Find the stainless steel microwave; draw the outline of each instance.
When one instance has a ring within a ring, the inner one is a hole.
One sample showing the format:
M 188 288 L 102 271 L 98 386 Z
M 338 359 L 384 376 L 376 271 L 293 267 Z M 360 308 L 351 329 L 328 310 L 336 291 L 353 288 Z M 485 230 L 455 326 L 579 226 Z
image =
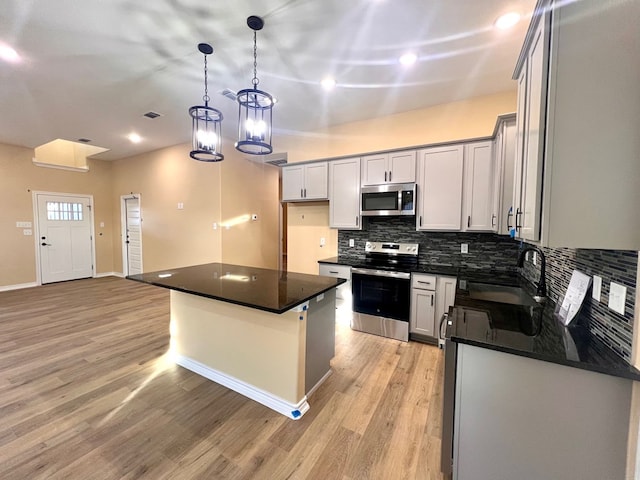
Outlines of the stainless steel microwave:
M 409 184 L 395 184 L 371 186 L 361 187 L 361 216 L 382 216 L 405 215 L 415 215 L 416 185 L 413 183 Z

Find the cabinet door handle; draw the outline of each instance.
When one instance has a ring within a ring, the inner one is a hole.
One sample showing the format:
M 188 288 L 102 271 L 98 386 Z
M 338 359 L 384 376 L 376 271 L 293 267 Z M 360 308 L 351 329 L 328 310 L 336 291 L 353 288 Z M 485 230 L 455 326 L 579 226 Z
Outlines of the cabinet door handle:
M 515 220 L 515 228 L 517 229 L 521 229 L 522 227 L 518 220 L 518 216 L 521 216 L 523 213 L 520 209 L 519 207 L 516 211 Z
M 429 285 L 431 285 L 431 282 L 423 281 L 418 280 L 417 283 Z
M 389 171 L 389 182 L 393 181 L 392 180 L 392 173 L 393 172 Z
M 301 190 L 300 197 L 303 198 L 304 198 L 304 195 L 302 187 Z
M 337 271 L 329 271 L 329 273 L 334 274 L 339 274 L 339 272 Z
M 434 304 L 434 297 L 435 296 L 431 295 L 431 306 L 435 305 Z
M 387 173 L 385 170 L 385 182 L 387 182 Z
M 494 214 L 492 214 L 492 218 L 491 225 L 493 227 L 495 227 L 496 223 L 495 220 L 496 222 L 496 215 Z
M 512 206 L 508 211 L 506 223 L 507 223 L 507 230 L 509 233 L 512 227 L 510 223 L 510 219 L 513 215 L 512 210 Z
M 360 217 L 356 216 L 356 226 L 359 226 L 359 218 Z
M 304 189 L 304 196 L 306 199 L 307 195 L 307 191 L 305 187 Z
M 467 227 L 470 228 L 470 216 L 468 216 L 468 218 Z
M 422 224 L 422 216 L 419 216 L 419 225 L 421 228 Z

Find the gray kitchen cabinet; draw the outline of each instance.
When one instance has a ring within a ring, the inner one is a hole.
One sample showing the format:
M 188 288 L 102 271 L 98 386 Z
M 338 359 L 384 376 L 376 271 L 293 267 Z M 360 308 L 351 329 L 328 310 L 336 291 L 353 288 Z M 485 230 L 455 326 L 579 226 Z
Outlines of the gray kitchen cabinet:
M 409 329 L 410 333 L 418 334 L 430 337 L 436 337 L 435 322 L 435 310 L 436 280 L 436 276 L 414 273 L 411 277 L 411 298 L 410 321 Z
M 451 231 L 460 231 L 461 227 L 463 177 L 464 165 L 464 148 L 462 144 L 426 148 L 418 151 L 417 174 L 417 195 L 418 199 L 416 217 L 416 230 Z
M 402 183 L 414 183 L 416 180 L 416 150 L 403 151 L 388 153 L 375 154 L 362 157 L 362 161 L 361 186 L 388 184 L 393 183 L 397 184 Z
M 454 305 L 456 292 L 457 281 L 456 277 L 437 276 L 436 290 L 435 313 L 434 311 L 435 320 L 436 338 L 438 334 L 439 325 L 443 315 L 448 312 L 449 308 Z
M 329 190 L 328 194 L 330 211 L 329 226 L 333 228 L 357 230 L 361 229 L 360 212 L 360 166 L 361 162 L 359 157 L 355 158 L 342 159 L 329 162 Z
M 637 250 L 640 246 L 640 216 L 636 213 L 640 200 L 640 141 L 637 133 L 640 129 L 640 64 L 636 55 L 640 46 L 640 2 L 585 0 L 578 2 L 563 2 L 555 0 L 540 0 L 537 6 L 513 77 L 519 82 L 516 192 L 519 189 L 518 236 L 528 240 L 540 240 L 543 246 L 558 247 Z
M 497 125 L 494 143 L 494 156 L 496 165 L 496 174 L 495 179 L 497 188 L 494 189 L 494 207 L 497 214 L 494 229 L 499 235 L 509 235 L 511 229 L 514 225 L 513 206 L 514 178 L 514 173 L 516 149 L 516 114 L 508 114 L 500 117 Z
M 467 231 L 482 231 L 486 232 L 493 231 L 496 223 L 496 217 L 494 188 L 496 172 L 493 151 L 493 141 L 483 141 L 465 144 L 464 149 L 464 185 L 463 189 L 464 207 L 462 230 Z
M 351 301 L 351 267 L 347 265 L 331 264 L 319 263 L 319 275 L 345 279 L 347 282 L 341 285 L 336 288 L 336 299 L 340 301 Z
M 527 38 L 528 44 L 517 74 L 518 84 L 518 115 L 523 119 L 518 123 L 516 160 L 518 177 L 514 180 L 518 187 L 514 198 L 515 206 L 516 237 L 532 241 L 538 241 L 540 232 L 542 175 L 544 143 L 544 134 L 546 99 L 545 89 L 549 51 L 549 38 L 548 29 L 550 13 L 540 15 L 531 36 Z
M 410 333 L 428 337 L 434 339 L 438 337 L 438 332 L 440 320 L 445 312 L 454 304 L 455 299 L 456 281 L 455 277 L 440 276 L 418 273 L 413 273 L 411 279 L 411 302 L 410 325 Z
M 294 164 L 282 168 L 282 201 L 287 202 L 321 200 L 327 200 L 328 196 L 328 164 L 326 161 L 298 165 Z
M 453 478 L 457 480 L 498 479 L 569 479 L 596 480 L 625 478 L 626 459 L 632 384 L 631 380 L 464 344 L 458 344 L 455 386 Z

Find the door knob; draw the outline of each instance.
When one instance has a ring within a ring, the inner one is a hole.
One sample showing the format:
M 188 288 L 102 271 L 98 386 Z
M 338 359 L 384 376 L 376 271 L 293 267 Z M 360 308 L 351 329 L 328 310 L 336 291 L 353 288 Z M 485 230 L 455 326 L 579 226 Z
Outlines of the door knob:
M 50 246 L 52 245 L 45 242 L 41 242 L 43 243 L 40 245 L 45 246 Z

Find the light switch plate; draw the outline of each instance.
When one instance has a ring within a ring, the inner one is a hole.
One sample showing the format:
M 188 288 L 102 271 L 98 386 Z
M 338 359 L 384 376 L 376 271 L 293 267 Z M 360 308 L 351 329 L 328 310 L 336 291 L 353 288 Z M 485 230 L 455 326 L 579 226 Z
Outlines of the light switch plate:
M 600 303 L 601 299 L 602 281 L 602 277 L 595 275 L 593 276 L 592 291 L 592 298 Z
M 611 281 L 610 285 L 610 289 L 608 307 L 618 313 L 624 316 L 625 312 L 626 293 L 627 287 L 616 283 Z
M 32 228 L 32 222 L 24 221 L 19 221 L 17 222 L 16 223 L 16 227 L 19 228 Z

